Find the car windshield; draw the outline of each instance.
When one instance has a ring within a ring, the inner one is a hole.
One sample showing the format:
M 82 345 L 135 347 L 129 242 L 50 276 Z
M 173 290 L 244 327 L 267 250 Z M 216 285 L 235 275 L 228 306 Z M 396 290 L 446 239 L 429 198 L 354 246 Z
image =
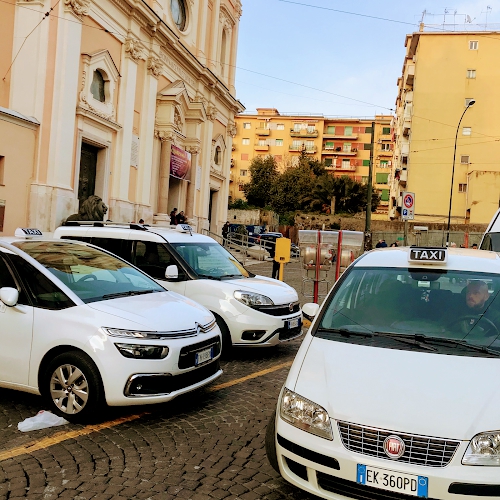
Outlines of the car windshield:
M 250 274 L 238 260 L 218 243 L 173 243 L 172 245 L 180 255 L 197 274 L 201 277 L 215 278 L 216 279 L 249 277 Z
M 325 339 L 392 348 L 409 348 L 463 355 L 493 355 L 500 352 L 500 276 L 493 274 L 422 269 L 371 268 L 353 267 L 346 276 L 337 291 L 324 306 L 322 316 L 314 334 Z
M 150 278 L 125 262 L 100 250 L 88 246 L 60 241 L 53 242 L 41 241 L 26 241 L 13 244 L 35 259 L 47 269 L 78 296 L 81 300 L 87 303 L 125 296 L 166 291 Z

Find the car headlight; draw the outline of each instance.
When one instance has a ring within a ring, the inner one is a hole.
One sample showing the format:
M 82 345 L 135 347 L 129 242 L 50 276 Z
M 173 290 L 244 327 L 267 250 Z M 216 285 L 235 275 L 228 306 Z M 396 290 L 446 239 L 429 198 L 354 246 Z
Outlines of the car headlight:
M 333 440 L 333 436 L 330 419 L 326 410 L 322 407 L 290 390 L 286 388 L 283 391 L 280 404 L 280 417 L 292 425 L 305 431 L 326 439 Z
M 268 297 L 261 294 L 240 290 L 236 290 L 234 294 L 235 299 L 250 307 L 256 306 L 269 305 L 274 305 L 273 301 Z
M 464 465 L 500 466 L 500 430 L 477 434 L 470 442 L 462 461 Z
M 157 331 L 140 331 L 103 327 L 102 330 L 108 335 L 114 337 L 128 338 L 137 339 L 155 339 L 162 338 Z
M 143 359 L 161 359 L 165 358 L 168 354 L 170 348 L 163 346 L 135 345 L 136 344 L 121 344 L 117 343 L 115 345 L 119 351 L 123 356 L 128 358 Z

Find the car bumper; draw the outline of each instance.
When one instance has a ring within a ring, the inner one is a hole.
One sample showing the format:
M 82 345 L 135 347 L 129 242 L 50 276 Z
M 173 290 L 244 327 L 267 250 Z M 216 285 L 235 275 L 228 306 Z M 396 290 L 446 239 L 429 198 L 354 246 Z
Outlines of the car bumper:
M 122 339 L 115 339 L 111 342 L 106 342 L 106 347 L 99 355 L 98 366 L 100 370 L 105 392 L 107 404 L 111 406 L 123 406 L 138 405 L 167 402 L 182 394 L 198 389 L 216 380 L 222 373 L 219 364 L 221 340 L 219 334 L 188 339 L 174 339 L 167 342 L 169 352 L 166 358 L 157 360 L 137 359 L 126 358 L 119 352 L 114 343 L 122 343 Z M 213 358 L 195 366 L 196 353 L 207 349 L 212 348 Z
M 230 329 L 233 346 L 244 347 L 265 347 L 274 346 L 301 336 L 303 334 L 302 325 L 302 313 L 295 313 L 285 316 L 274 316 L 251 310 L 250 313 L 239 315 L 227 320 L 229 331 Z M 298 327 L 289 328 L 290 322 L 298 319 Z
M 364 498 L 379 499 L 408 499 L 414 497 L 407 495 L 357 483 L 358 464 L 402 474 L 408 474 L 427 478 L 428 482 L 427 498 L 444 500 L 461 499 L 473 500 L 500 497 L 500 471 L 498 467 L 462 466 L 461 461 L 469 442 L 461 442 L 450 463 L 445 467 L 435 467 L 417 466 L 388 459 L 380 459 L 349 451 L 343 446 L 335 421 L 332 421 L 334 440 L 330 441 L 298 429 L 284 421 L 278 416 L 276 422 L 277 439 L 276 444 L 277 458 L 282 476 L 290 483 L 321 498 L 333 500 L 340 500 Z

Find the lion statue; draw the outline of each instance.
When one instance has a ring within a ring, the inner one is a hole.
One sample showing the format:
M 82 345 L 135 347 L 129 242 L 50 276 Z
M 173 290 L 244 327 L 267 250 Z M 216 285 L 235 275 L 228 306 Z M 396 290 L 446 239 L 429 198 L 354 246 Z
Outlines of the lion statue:
M 82 203 L 78 213 L 73 214 L 68 217 L 65 221 L 103 221 L 104 215 L 108 212 L 108 207 L 104 203 L 100 197 L 96 195 L 91 195 Z

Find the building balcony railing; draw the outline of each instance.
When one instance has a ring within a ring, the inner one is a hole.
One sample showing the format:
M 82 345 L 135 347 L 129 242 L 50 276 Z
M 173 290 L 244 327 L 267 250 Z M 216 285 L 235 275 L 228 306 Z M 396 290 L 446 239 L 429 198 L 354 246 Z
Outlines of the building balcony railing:
M 407 136 L 408 135 L 410 131 L 411 125 L 412 119 L 411 121 L 411 116 L 404 116 L 403 120 L 403 124 L 402 129 L 403 135 Z
M 379 156 L 386 157 L 392 157 L 393 155 L 393 151 L 391 150 L 380 150 L 378 153 Z
M 298 131 L 293 129 L 290 129 L 290 136 L 293 137 L 316 138 L 319 134 L 318 130 L 311 131 L 303 130 Z
M 357 166 L 353 165 L 346 166 L 338 165 L 330 165 L 325 167 L 327 168 L 325 169 L 332 171 L 341 172 L 343 171 L 348 172 L 352 172 L 356 171 Z
M 254 150 L 257 151 L 268 151 L 269 149 L 269 145 L 263 145 L 255 144 L 254 146 Z
M 357 134 L 348 136 L 344 135 L 332 134 L 324 133 L 322 138 L 328 139 L 332 139 L 345 140 L 349 141 L 351 140 L 355 140 L 359 139 Z
M 289 151 L 292 152 L 300 152 L 304 151 L 307 154 L 312 153 L 316 153 L 317 151 L 317 147 L 315 146 L 294 145 L 293 145 L 289 145 Z
M 230 163 L 230 167 L 232 168 L 236 167 L 236 163 L 237 163 L 235 159 L 231 158 Z
M 256 130 L 256 134 L 260 136 L 269 136 L 270 134 L 270 129 L 261 128 L 257 128 Z
M 346 151 L 342 150 L 338 151 L 334 148 L 334 149 L 327 148 L 323 148 L 322 153 L 322 155 L 344 156 L 356 156 L 357 154 L 357 149 Z

